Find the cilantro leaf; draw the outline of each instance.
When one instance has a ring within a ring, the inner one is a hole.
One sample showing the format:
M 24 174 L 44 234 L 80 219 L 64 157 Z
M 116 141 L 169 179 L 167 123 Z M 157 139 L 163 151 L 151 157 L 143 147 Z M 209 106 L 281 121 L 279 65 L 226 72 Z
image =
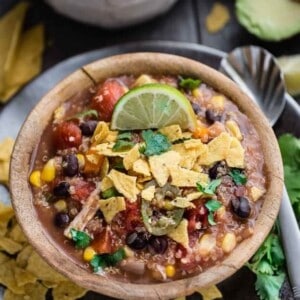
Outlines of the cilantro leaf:
M 116 265 L 119 262 L 125 258 L 125 251 L 123 248 L 119 248 L 117 251 L 111 254 L 107 254 L 95 255 L 94 258 L 90 261 L 90 265 L 95 273 L 102 270 L 107 267 Z
M 229 174 L 232 178 L 236 185 L 245 185 L 247 181 L 247 177 L 246 176 L 243 172 L 242 170 L 238 169 L 232 169 L 229 173 Z
M 133 142 L 122 140 L 117 140 L 115 144 L 112 149 L 112 151 L 117 152 L 126 151 L 131 149 L 135 144 Z
M 195 89 L 195 88 L 199 87 L 200 83 L 201 85 L 201 80 L 197 79 L 187 78 L 179 77 L 179 86 L 184 89 L 191 90 Z
M 221 184 L 221 179 L 216 179 L 214 180 L 213 180 L 208 184 L 204 187 L 199 183 L 195 184 L 197 185 L 197 190 L 203 193 L 203 194 L 210 195 L 214 195 L 217 187 Z
M 284 134 L 278 139 L 279 145 L 281 152 L 283 160 L 284 165 L 288 165 L 294 168 L 299 170 L 300 168 L 300 139 L 298 139 L 292 135 L 290 134 Z
M 88 116 L 93 117 L 97 119 L 98 119 L 98 114 L 97 110 L 91 109 L 89 110 L 87 110 L 76 114 L 72 117 L 69 119 L 83 119 Z
M 274 300 L 279 299 L 279 292 L 285 278 L 285 274 L 284 273 L 280 273 L 280 274 L 275 276 L 264 274 L 257 274 L 257 279 L 255 283 L 255 288 L 261 300 L 270 300 L 270 299 Z
M 101 196 L 103 199 L 107 199 L 112 197 L 117 196 L 119 195 L 118 191 L 114 188 L 116 187 L 112 187 L 108 189 L 107 189 L 101 193 Z
M 273 275 L 274 273 L 274 272 L 273 268 L 271 264 L 265 260 L 260 260 L 257 266 L 257 269 L 259 273 L 264 274 Z
M 72 228 L 70 231 L 72 239 L 75 243 L 76 248 L 85 248 L 89 245 L 91 241 L 91 237 L 86 233 L 85 232 L 76 230 Z
M 123 133 L 119 133 L 117 137 L 117 140 L 126 140 L 131 141 L 132 137 L 132 133 L 130 132 L 121 132 Z
M 158 155 L 169 150 L 171 146 L 171 144 L 166 136 L 160 133 L 156 133 L 151 130 L 143 130 L 142 132 L 142 136 L 145 142 L 145 151 L 142 153 L 147 156 Z
M 221 202 L 217 201 L 218 200 L 211 199 L 205 203 L 205 207 L 207 208 L 209 212 L 208 217 L 208 221 L 210 225 L 216 225 L 216 222 L 214 220 L 214 215 L 215 211 L 216 211 L 222 206 Z

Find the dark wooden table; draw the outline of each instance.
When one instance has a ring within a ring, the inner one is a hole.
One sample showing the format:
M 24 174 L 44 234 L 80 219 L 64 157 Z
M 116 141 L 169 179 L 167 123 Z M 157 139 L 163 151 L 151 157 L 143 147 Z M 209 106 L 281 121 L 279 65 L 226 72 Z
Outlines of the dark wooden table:
M 28 27 L 41 21 L 45 25 L 46 35 L 46 49 L 44 55 L 44 61 L 43 68 L 44 70 L 67 58 L 87 51 L 128 42 L 151 40 L 165 40 L 198 43 L 217 48 L 224 51 L 229 51 L 238 46 L 253 44 L 262 46 L 270 51 L 277 56 L 300 53 L 300 35 L 278 43 L 263 42 L 250 34 L 238 24 L 234 12 L 234 0 L 222 0 L 220 1 L 230 8 L 231 16 L 230 22 L 221 32 L 212 35 L 207 32 L 205 26 L 205 19 L 213 4 L 217 0 L 180 0 L 169 12 L 164 15 L 142 24 L 119 30 L 107 30 L 92 26 L 79 23 L 56 13 L 56 12 L 41 0 L 31 0 L 32 4 L 25 22 L 25 26 Z M 221 284 L 224 295 L 230 295 L 230 298 L 223 298 L 228 300 L 239 299 L 252 300 L 256 298 L 253 286 L 255 278 L 245 267 L 237 274 L 228 279 L 226 285 Z M 0 16 L 15 3 L 20 0 L 0 0 Z M 238 286 L 234 285 L 237 276 L 243 277 L 242 285 Z M 88 299 L 97 299 L 97 296 L 90 294 Z M 199 299 L 199 297 L 193 297 L 193 299 Z

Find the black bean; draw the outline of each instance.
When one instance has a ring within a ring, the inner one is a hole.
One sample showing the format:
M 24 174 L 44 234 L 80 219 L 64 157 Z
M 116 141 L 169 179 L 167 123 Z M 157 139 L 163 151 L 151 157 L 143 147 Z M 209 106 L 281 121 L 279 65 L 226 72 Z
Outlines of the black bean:
M 62 163 L 64 175 L 69 176 L 75 176 L 77 173 L 78 175 L 79 165 L 78 160 L 75 154 L 68 154 L 63 157 L 63 161 Z
M 211 109 L 207 109 L 205 113 L 205 115 L 206 119 L 209 124 L 213 124 L 216 121 L 221 121 L 221 115 L 220 115 L 212 110 Z
M 81 124 L 79 125 L 81 126 L 79 126 L 83 135 L 86 136 L 92 136 L 95 130 L 98 123 L 98 121 L 94 120 L 89 120 Z
M 249 200 L 245 197 L 235 197 L 237 198 L 232 199 L 231 203 L 233 211 L 238 217 L 243 218 L 247 218 L 250 216 L 251 212 L 251 208 L 249 202 Z
M 225 162 L 223 161 L 219 161 L 221 162 L 218 162 L 209 169 L 209 175 L 211 179 L 215 179 L 221 176 L 223 176 L 227 174 L 228 173 L 228 169 Z
M 54 196 L 59 197 L 67 197 L 71 194 L 69 192 L 70 184 L 67 182 L 63 181 L 58 184 L 58 185 L 54 187 L 53 192 Z
M 168 242 L 166 238 L 167 237 L 161 236 L 151 236 L 148 242 L 148 247 L 149 251 L 153 254 L 161 254 L 165 253 L 166 250 L 168 246 Z
M 54 224 L 58 227 L 62 228 L 66 227 L 69 223 L 70 222 L 70 218 L 68 214 L 67 213 L 63 213 L 61 212 L 56 214 L 54 220 Z
M 126 238 L 126 244 L 131 248 L 136 250 L 140 250 L 146 247 L 147 243 L 147 238 L 144 232 L 138 232 L 134 231 L 134 232 L 129 233 Z
M 199 104 L 194 102 L 192 102 L 192 107 L 195 113 L 195 114 L 199 114 L 201 112 L 201 108 Z

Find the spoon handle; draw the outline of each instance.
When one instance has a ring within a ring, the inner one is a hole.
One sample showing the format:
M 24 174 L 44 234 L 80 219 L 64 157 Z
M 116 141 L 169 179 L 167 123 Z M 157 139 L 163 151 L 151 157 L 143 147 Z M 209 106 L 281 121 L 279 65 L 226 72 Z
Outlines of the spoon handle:
M 282 202 L 279 213 L 280 229 L 286 260 L 287 267 L 295 299 L 300 299 L 300 258 L 299 260 L 300 252 L 300 232 L 290 201 L 286 188 L 284 186 Z

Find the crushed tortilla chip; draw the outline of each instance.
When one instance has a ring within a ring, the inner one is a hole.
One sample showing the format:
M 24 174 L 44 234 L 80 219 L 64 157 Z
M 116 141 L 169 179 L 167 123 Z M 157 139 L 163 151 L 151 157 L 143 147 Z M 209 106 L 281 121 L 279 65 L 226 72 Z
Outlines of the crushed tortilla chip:
M 141 196 L 142 198 L 148 201 L 150 201 L 154 198 L 155 192 L 155 187 L 154 185 L 150 185 L 150 186 L 146 188 L 143 191 L 142 189 Z
M 196 206 L 186 197 L 176 197 L 175 199 L 171 201 L 171 204 L 176 207 L 182 208 L 186 208 L 189 207 L 193 208 Z
M 229 10 L 226 6 L 219 2 L 215 2 L 213 6 L 211 11 L 207 17 L 206 16 L 206 20 L 205 24 L 208 32 L 211 33 L 216 33 L 224 28 L 227 23 L 228 23 L 230 19 L 230 15 Z
M 97 125 L 97 126 L 94 132 L 91 140 L 93 144 L 97 145 L 103 142 L 108 135 L 109 133 L 109 128 L 106 122 L 102 121 L 100 121 Z
M 12 228 L 7 236 L 16 242 L 20 243 L 24 243 L 28 241 L 27 240 L 19 224 L 16 223 Z
M 5 237 L 1 237 L 0 242 L 0 250 L 3 250 L 10 254 L 14 254 L 18 252 L 22 249 L 22 245 L 9 238 Z
M 69 281 L 65 281 L 58 284 L 58 286 L 53 289 L 52 292 L 53 300 L 68 300 L 77 299 L 83 297 L 87 292 L 87 290 L 81 287 L 80 287 L 74 283 Z
M 8 289 L 5 291 L 3 300 L 24 300 L 28 299 L 33 300 L 38 300 L 45 299 L 47 291 L 47 288 L 45 287 L 41 284 L 37 282 L 33 284 L 31 283 L 27 284 L 24 289 L 24 294 L 20 295 L 13 292 Z
M 4 205 L 0 200 L 0 237 L 5 235 L 7 232 L 7 226 L 10 220 L 14 214 L 13 210 L 11 206 L 8 206 Z
M 133 148 L 129 150 L 127 154 L 124 158 L 123 160 L 123 164 L 126 170 L 128 170 L 132 168 L 135 161 L 136 161 L 140 158 L 139 145 L 140 144 L 136 144 Z
M 33 251 L 33 249 L 31 245 L 27 245 L 19 252 L 17 256 L 16 261 L 18 267 L 25 268 L 27 266 L 29 257 L 30 257 Z
M 189 169 L 191 169 L 194 165 L 196 161 L 197 157 L 197 153 L 195 149 L 186 149 L 183 143 L 179 144 L 172 145 L 172 150 L 180 154 L 181 158 L 179 165 L 184 168 Z
M 132 168 L 134 172 L 144 176 L 144 177 L 148 177 L 151 176 L 150 169 L 148 162 L 142 159 L 137 159 L 133 164 Z
M 172 125 L 159 129 L 159 132 L 166 136 L 170 142 L 173 142 L 179 140 L 183 138 L 182 133 L 181 127 L 178 125 Z
M 14 144 L 14 140 L 13 139 L 8 137 L 8 138 L 3 139 L 0 143 L 0 161 L 9 161 L 13 148 Z
M 124 197 L 113 197 L 109 198 L 104 200 L 104 199 L 99 200 L 99 207 L 102 212 L 105 219 L 107 223 L 111 223 L 111 222 L 115 216 L 116 215 L 120 212 L 126 209 L 126 205 Z
M 113 131 L 109 130 L 108 134 L 104 140 L 102 141 L 105 142 L 109 142 L 107 143 L 115 142 L 117 140 L 118 132 L 119 131 Z
M 91 150 L 94 150 L 99 154 L 110 157 L 125 157 L 128 153 L 130 151 L 119 151 L 121 152 L 113 151 L 112 148 L 114 147 L 115 143 L 113 142 L 109 143 L 104 143 L 97 145 L 96 146 L 91 148 Z
M 31 273 L 26 270 L 16 266 L 14 270 L 14 274 L 15 278 L 16 281 L 18 286 L 23 286 L 29 283 L 34 283 L 37 281 L 37 277 L 35 276 Z
M 136 181 L 137 177 L 133 176 L 130 176 L 112 169 L 108 175 L 108 176 L 112 181 L 115 187 L 118 191 L 120 193 L 125 197 L 131 202 L 135 202 L 137 199 L 137 195 L 139 192 L 136 186 Z
M 238 125 L 235 121 L 231 120 L 227 120 L 225 124 L 226 128 L 232 136 L 236 138 L 240 141 L 244 138 L 243 137 L 241 133 L 240 129 Z
M 189 248 L 189 244 L 188 229 L 188 222 L 186 219 L 182 219 L 182 220 L 178 226 L 166 235 L 172 239 L 186 248 Z
M 240 142 L 237 138 L 233 137 L 231 139 L 230 147 L 226 157 L 226 161 L 228 166 L 230 167 L 237 168 L 244 168 L 245 164 L 244 157 L 244 153 L 245 151 Z
M 113 182 L 109 177 L 105 176 L 101 182 L 100 187 L 100 189 L 102 192 L 114 186 Z
M 181 158 L 180 154 L 176 152 L 171 150 L 160 155 L 155 155 L 150 157 L 149 160 L 150 168 L 153 176 L 157 182 L 160 187 L 164 186 L 168 180 L 170 173 L 169 169 L 174 166 L 178 165 L 181 159 Z
M 101 181 L 105 176 L 107 176 L 109 169 L 109 161 L 107 157 L 104 157 L 104 158 L 101 168 L 100 173 L 99 175 Z
M 0 264 L 1 264 L 11 259 L 10 258 L 10 257 L 4 253 L 2 252 L 0 252 Z
M 174 185 L 180 187 L 195 187 L 198 182 L 203 183 L 207 183 L 208 181 L 208 175 L 203 173 L 199 173 L 194 171 L 185 169 L 180 167 L 173 167 L 171 168 L 170 169 L 171 181 L 172 185 Z
M 210 300 L 221 299 L 223 298 L 222 294 L 219 289 L 218 289 L 216 285 L 215 285 L 205 288 L 198 289 L 197 292 L 201 294 L 203 299 L 204 300 Z
M 250 188 L 250 195 L 253 201 L 255 202 L 260 198 L 262 197 L 265 192 L 265 190 L 258 188 L 254 186 Z

